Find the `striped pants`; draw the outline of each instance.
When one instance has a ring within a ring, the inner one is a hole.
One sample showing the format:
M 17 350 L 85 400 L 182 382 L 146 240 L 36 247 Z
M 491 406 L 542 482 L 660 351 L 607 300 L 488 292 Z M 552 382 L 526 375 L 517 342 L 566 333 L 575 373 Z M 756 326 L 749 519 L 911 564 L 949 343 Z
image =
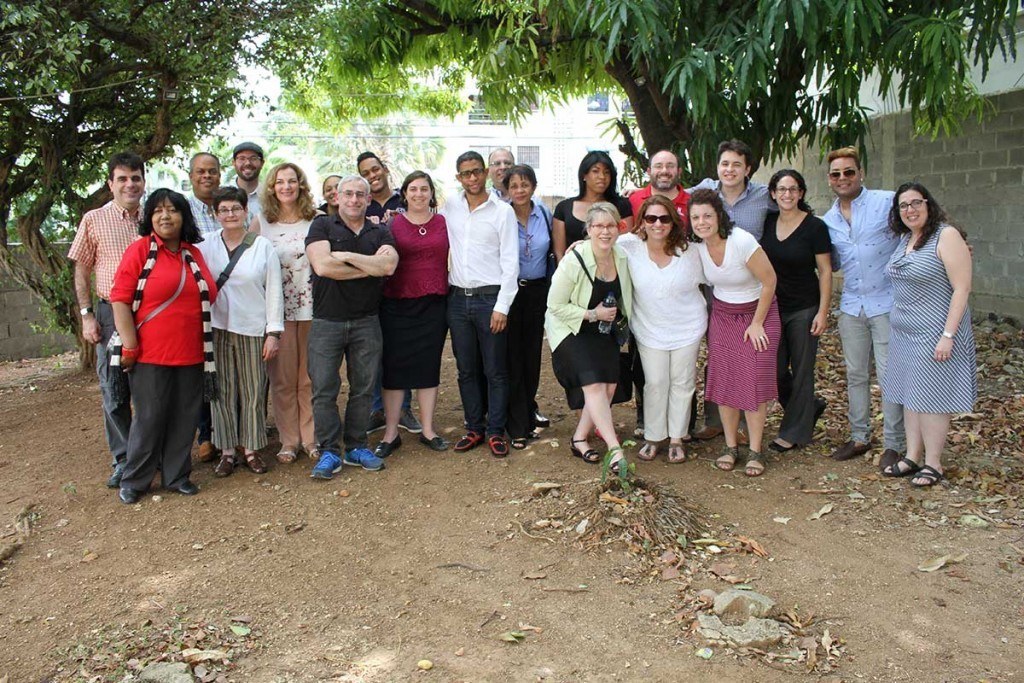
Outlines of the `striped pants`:
M 265 421 L 267 376 L 262 356 L 264 337 L 249 337 L 214 328 L 214 356 L 218 374 L 219 398 L 211 403 L 213 422 L 213 444 L 221 451 L 241 446 L 248 450 L 258 451 L 267 445 Z

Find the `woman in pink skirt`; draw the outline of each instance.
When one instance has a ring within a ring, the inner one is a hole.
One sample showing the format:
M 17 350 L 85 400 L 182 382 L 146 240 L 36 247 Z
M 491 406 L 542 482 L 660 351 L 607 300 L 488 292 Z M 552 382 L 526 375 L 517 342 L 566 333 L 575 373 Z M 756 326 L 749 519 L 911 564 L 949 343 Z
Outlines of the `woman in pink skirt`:
M 775 294 L 776 276 L 767 256 L 754 237 L 743 230 L 735 230 L 718 194 L 711 190 L 697 190 L 690 198 L 689 211 L 691 228 L 698 247 L 706 279 L 713 288 L 713 300 L 708 332 L 708 368 L 705 397 L 719 405 L 727 445 L 715 464 L 722 470 L 732 470 L 739 457 L 737 435 L 741 410 L 745 413 L 749 434 L 749 447 L 745 467 L 746 476 L 759 476 L 764 472 L 765 462 L 761 452 L 764 427 L 768 403 L 777 398 L 776 362 L 781 326 Z

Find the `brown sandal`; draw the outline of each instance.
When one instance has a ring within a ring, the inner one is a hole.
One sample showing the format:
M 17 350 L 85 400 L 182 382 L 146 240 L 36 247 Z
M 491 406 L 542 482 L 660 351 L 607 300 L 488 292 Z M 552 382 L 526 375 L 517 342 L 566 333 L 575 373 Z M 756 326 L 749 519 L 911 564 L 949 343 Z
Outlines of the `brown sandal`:
M 748 449 L 748 455 L 745 467 L 745 474 L 749 477 L 757 477 L 762 475 L 766 468 L 766 463 L 762 453 Z
M 725 471 L 731 471 L 733 470 L 738 459 L 738 447 L 723 446 L 722 454 L 715 462 L 715 466 L 719 469 Z
M 215 466 L 214 471 L 215 476 L 220 477 L 225 477 L 230 476 L 233 472 L 235 464 L 235 458 L 234 454 L 229 454 L 227 455 L 222 455 L 217 465 Z
M 671 444 L 670 442 L 667 455 L 667 462 L 674 464 L 677 464 L 686 462 L 690 459 L 688 454 L 682 444 Z
M 244 455 L 246 465 L 253 473 L 262 474 L 267 472 L 267 468 L 257 452 L 252 452 Z
M 640 449 L 638 453 L 638 459 L 649 462 L 656 459 L 658 452 L 658 447 L 656 443 L 647 441 Z

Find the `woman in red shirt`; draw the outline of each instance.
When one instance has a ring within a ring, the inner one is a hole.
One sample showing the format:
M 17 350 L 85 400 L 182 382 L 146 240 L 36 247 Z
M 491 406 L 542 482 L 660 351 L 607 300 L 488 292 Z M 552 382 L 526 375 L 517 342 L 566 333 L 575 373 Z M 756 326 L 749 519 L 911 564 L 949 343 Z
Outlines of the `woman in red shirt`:
M 116 328 L 121 339 L 120 366 L 129 376 L 135 417 L 129 435 L 127 459 L 118 497 L 126 504 L 133 504 L 148 489 L 159 465 L 163 487 L 190 496 L 200 490 L 189 478 L 191 471 L 191 446 L 198 421 L 198 406 L 202 400 L 216 398 L 216 376 L 213 364 L 210 307 L 216 295 L 216 284 L 195 244 L 202 240 L 185 196 L 173 191 L 160 188 L 148 197 L 139 231 L 142 237 L 126 249 L 116 273 L 111 298 Z
M 380 309 L 380 321 L 383 339 L 383 368 L 382 383 L 386 430 L 374 453 L 380 458 L 387 457 L 401 445 L 398 426 L 405 389 L 416 389 L 422 427 L 421 443 L 436 451 L 445 451 L 449 444 L 434 430 L 433 417 L 440 379 L 441 358 L 447 333 L 446 303 L 448 287 L 448 259 L 449 243 L 445 218 L 436 212 L 437 202 L 433 182 L 429 175 L 421 171 L 414 171 L 406 177 L 400 191 L 407 212 L 395 215 L 390 226 L 399 256 L 399 263 L 394 274 L 385 281 Z

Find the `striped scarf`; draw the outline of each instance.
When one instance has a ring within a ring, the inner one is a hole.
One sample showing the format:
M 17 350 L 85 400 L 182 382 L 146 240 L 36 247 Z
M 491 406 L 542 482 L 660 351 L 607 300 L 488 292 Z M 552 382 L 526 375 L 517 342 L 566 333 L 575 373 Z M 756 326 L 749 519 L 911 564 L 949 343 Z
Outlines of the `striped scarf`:
M 211 317 L 211 307 L 209 287 L 199 267 L 188 249 L 182 248 L 181 253 L 199 289 L 202 310 L 204 366 L 203 396 L 205 401 L 217 400 L 219 392 L 213 350 L 213 335 Z M 144 288 L 157 260 L 158 248 L 157 240 L 151 236 L 149 250 L 133 296 L 132 307 L 133 315 L 137 313 L 141 305 Z M 115 332 L 109 343 L 110 365 L 121 378 L 114 381 L 126 392 L 122 395 L 127 396 L 127 383 L 121 370 L 121 354 L 123 346 L 120 336 Z M 115 387 L 114 398 L 118 400 L 120 392 Z M 153 315 L 139 323 L 139 327 L 150 319 Z

